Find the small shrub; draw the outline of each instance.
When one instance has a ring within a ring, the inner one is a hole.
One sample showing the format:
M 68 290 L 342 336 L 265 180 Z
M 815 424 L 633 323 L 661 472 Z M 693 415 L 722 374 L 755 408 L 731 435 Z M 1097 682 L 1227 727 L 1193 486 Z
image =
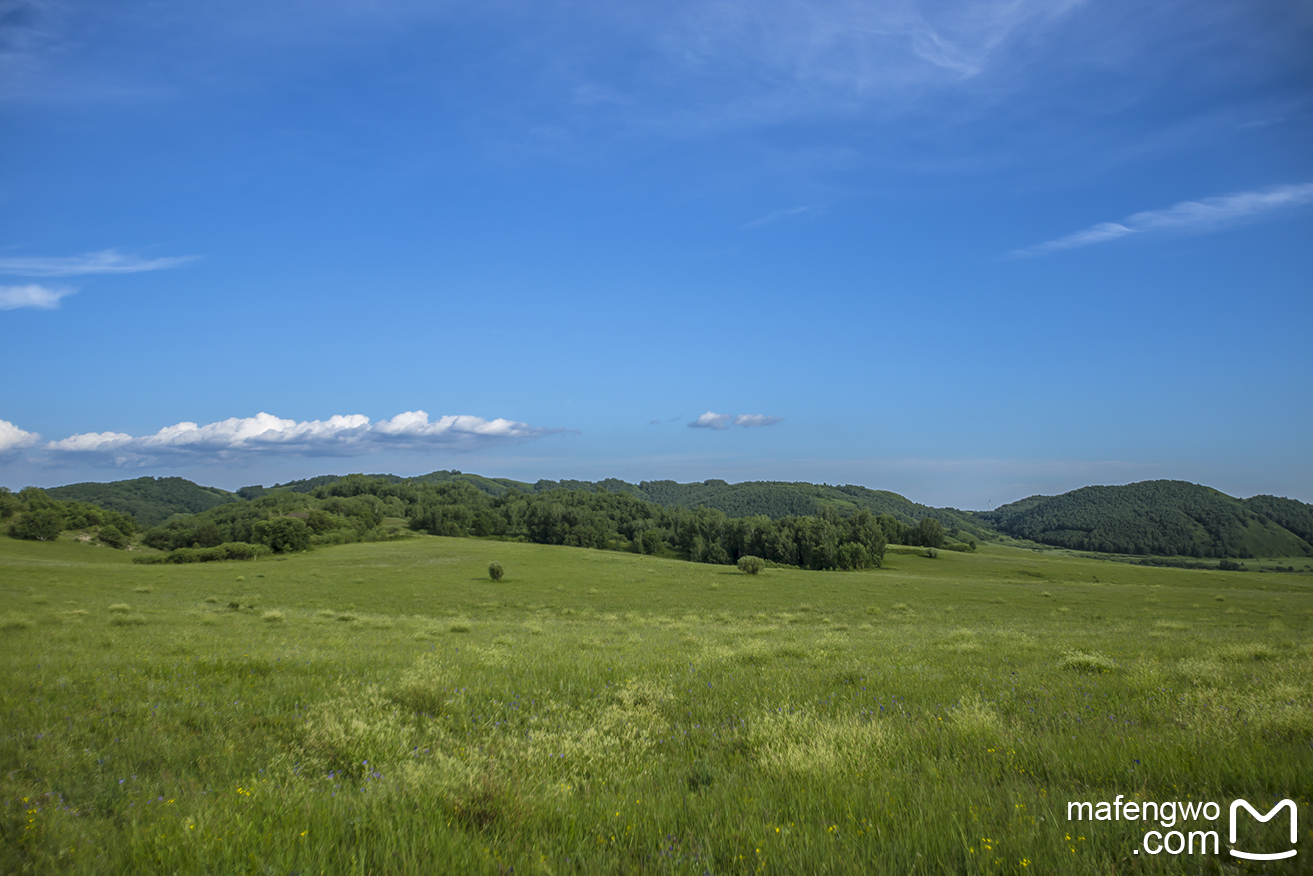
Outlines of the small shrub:
M 272 624 L 280 624 L 284 622 L 284 616 L 281 611 L 271 610 L 263 613 L 262 618 L 265 622 Z
M 489 564 L 488 569 L 488 573 L 491 580 L 498 581 L 502 579 L 504 575 L 504 569 L 500 563 L 494 561 Z
M 924 555 L 928 558 L 934 559 L 938 558 L 939 554 L 937 549 L 933 547 L 927 547 Z
M 108 610 L 112 613 L 126 614 L 131 611 L 131 607 L 127 604 L 123 603 L 118 603 L 109 605 Z
M 220 601 L 218 597 L 212 596 L 208 596 L 204 601 L 209 604 L 216 604 Z
M 1072 671 L 1087 673 L 1101 673 L 1115 671 L 1116 665 L 1112 660 L 1098 653 L 1088 653 L 1073 650 L 1065 652 L 1059 664 L 1060 668 Z
M 135 588 L 133 592 L 138 593 L 153 593 L 153 587 L 143 585 Z
M 138 613 L 120 614 L 113 615 L 110 620 L 111 624 L 117 626 L 143 625 L 148 621 L 143 614 Z
M 453 622 L 449 628 L 450 632 L 455 633 L 469 633 L 473 627 L 467 622 Z
M 765 569 L 766 565 L 765 560 L 759 557 L 753 556 L 743 556 L 738 560 L 737 567 L 742 572 L 752 575 L 756 575 Z
M 342 613 L 337 615 L 336 619 L 341 622 L 350 623 L 358 620 L 357 616 L 351 613 Z
M 112 525 L 105 525 L 99 528 L 98 536 L 101 541 L 113 548 L 120 549 L 127 545 L 128 539 L 118 528 Z

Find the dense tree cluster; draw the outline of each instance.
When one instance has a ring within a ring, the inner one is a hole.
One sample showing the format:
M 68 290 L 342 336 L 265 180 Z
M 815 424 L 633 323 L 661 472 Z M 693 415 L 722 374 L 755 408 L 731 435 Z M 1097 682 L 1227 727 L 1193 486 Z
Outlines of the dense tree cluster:
M 9 520 L 9 535 L 14 538 L 43 541 L 55 540 L 65 530 L 78 530 L 96 533 L 103 542 L 117 548 L 124 546 L 130 536 L 138 530 L 132 517 L 79 501 L 58 501 L 41 489 L 28 486 L 15 495 L 8 488 L 0 487 L 0 520 Z
M 343 496 L 315 496 L 298 493 L 269 493 L 249 501 L 222 505 L 204 513 L 173 521 L 145 532 L 142 543 L 159 550 L 205 549 L 233 543 L 262 545 L 277 553 L 301 551 L 317 545 L 339 544 L 387 537 L 387 530 L 379 531 L 384 518 L 404 509 L 399 503 L 389 503 L 373 495 Z

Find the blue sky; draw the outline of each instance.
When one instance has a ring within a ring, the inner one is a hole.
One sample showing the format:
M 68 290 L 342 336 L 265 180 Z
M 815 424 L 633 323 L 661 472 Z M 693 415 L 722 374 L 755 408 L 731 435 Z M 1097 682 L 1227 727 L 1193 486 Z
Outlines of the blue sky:
M 462 470 L 518 478 L 804 480 L 892 489 L 920 502 L 973 509 L 1089 485 L 1178 477 L 1244 496 L 1268 492 L 1313 502 L 1313 355 L 1313 4 L 1306 2 L 798 2 L 771 0 L 680 2 L 237 2 L 0 0 L 0 317 L 7 363 L 0 387 L 0 483 L 16 487 L 175 474 L 229 489 L 329 472 Z

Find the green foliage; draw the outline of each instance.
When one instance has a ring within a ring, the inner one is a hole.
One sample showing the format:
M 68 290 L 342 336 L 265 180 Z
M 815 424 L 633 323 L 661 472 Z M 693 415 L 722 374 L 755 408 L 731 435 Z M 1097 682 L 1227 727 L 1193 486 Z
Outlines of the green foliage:
M 113 548 L 120 549 L 126 546 L 128 542 L 127 537 L 116 527 L 111 524 L 107 524 L 99 528 L 98 536 L 99 540 Z
M 766 568 L 766 561 L 760 557 L 750 556 L 744 556 L 739 558 L 737 568 L 741 571 L 751 575 L 757 575 Z
M 304 519 L 290 517 L 276 517 L 255 522 L 252 527 L 252 535 L 255 543 L 266 545 L 276 553 L 300 552 L 309 548 L 310 530 Z
M 14 517 L 9 530 L 10 537 L 31 540 L 44 541 L 55 540 L 63 529 L 64 518 L 58 509 L 50 507 L 22 512 Z
M 936 549 L 942 547 L 945 541 L 945 534 L 942 524 L 934 518 L 922 518 L 907 535 L 907 544 L 927 547 Z
M 492 581 L 500 581 L 504 575 L 504 570 L 502 566 L 499 562 L 494 561 L 489 563 L 488 568 L 488 574 Z
M 0 521 L 7 520 L 22 507 L 21 500 L 7 487 L 0 486 Z
M 228 542 L 213 547 L 201 548 L 178 548 L 166 553 L 134 557 L 133 563 L 144 565 L 175 564 L 236 560 L 253 560 L 271 554 L 272 550 L 266 545 L 241 542 Z

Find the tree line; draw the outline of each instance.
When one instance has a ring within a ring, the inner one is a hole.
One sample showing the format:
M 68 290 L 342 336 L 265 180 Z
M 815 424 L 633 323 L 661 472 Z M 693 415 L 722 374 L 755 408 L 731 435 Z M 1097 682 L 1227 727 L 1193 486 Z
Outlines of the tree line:
M 417 482 L 351 475 L 302 493 L 267 493 L 245 502 L 226 505 L 146 531 L 142 542 L 163 551 L 214 549 L 229 543 L 259 544 L 274 552 L 298 551 L 319 545 L 397 536 L 399 527 L 440 536 L 498 538 L 536 543 L 623 551 L 716 564 L 732 564 L 749 555 L 779 564 L 817 570 L 874 568 L 881 565 L 888 543 L 942 547 L 947 537 L 940 521 L 928 517 L 911 526 L 888 514 L 875 515 L 863 509 L 844 517 L 831 508 L 814 515 L 733 517 L 711 508 L 668 508 L 624 492 L 559 488 L 532 493 L 509 490 L 495 497 L 463 481 Z

